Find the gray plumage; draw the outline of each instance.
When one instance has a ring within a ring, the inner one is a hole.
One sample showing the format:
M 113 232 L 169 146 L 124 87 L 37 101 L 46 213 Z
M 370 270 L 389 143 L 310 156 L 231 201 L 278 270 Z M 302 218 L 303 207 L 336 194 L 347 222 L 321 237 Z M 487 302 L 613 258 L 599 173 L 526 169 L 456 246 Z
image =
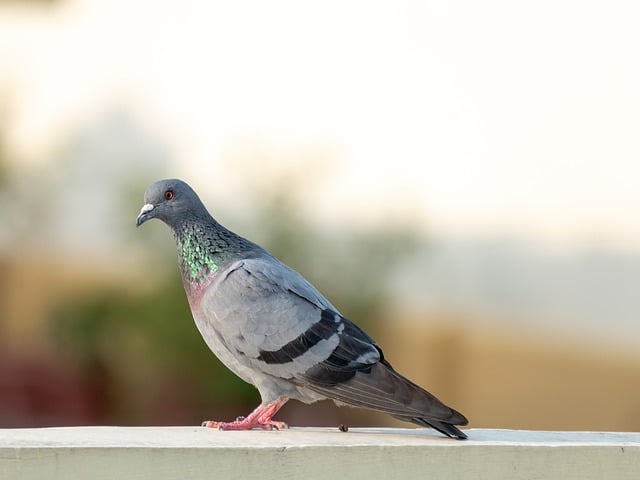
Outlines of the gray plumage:
M 171 227 L 177 244 L 179 264 L 186 293 L 197 326 L 209 348 L 235 374 L 258 389 L 263 403 L 245 423 L 209 422 L 221 428 L 264 428 L 281 424 L 270 420 L 287 398 L 309 403 L 328 398 L 338 403 L 382 411 L 400 419 L 433 428 L 451 437 L 463 439 L 467 436 L 454 426 L 468 424 L 465 417 L 395 371 L 384 357 L 381 349 L 371 337 L 341 314 L 320 292 L 298 273 L 279 261 L 264 249 L 221 226 L 208 212 L 194 191 L 183 181 L 171 179 L 153 183 L 145 193 L 145 204 L 137 219 L 137 226 L 152 218 L 158 218 Z

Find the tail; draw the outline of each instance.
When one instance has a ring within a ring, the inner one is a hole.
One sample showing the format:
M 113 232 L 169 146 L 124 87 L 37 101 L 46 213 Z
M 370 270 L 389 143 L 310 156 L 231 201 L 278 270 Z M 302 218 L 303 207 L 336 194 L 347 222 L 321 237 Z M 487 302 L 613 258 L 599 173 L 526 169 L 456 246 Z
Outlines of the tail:
M 393 416 L 400 420 L 411 422 L 418 425 L 426 427 L 430 427 L 452 438 L 460 440 L 464 440 L 468 438 L 467 435 L 451 423 L 442 422 L 431 420 L 427 420 L 426 418 L 412 417 L 414 418 L 397 416 Z M 468 423 L 465 418 L 464 423 L 458 423 L 458 425 L 465 425 Z
M 398 419 L 426 427 L 430 427 L 450 437 L 462 440 L 468 437 L 454 425 L 465 425 L 469 422 L 461 413 L 445 405 L 434 396 L 394 370 L 386 360 L 382 360 L 368 368 L 357 372 L 354 376 L 345 381 L 331 385 L 312 384 L 307 387 L 341 403 L 388 413 Z

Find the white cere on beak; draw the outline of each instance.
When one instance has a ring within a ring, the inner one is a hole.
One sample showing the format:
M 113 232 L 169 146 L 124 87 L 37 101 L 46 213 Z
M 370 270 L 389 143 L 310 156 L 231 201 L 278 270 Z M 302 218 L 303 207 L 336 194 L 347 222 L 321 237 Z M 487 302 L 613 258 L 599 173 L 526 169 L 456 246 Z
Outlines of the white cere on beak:
M 140 215 L 141 215 L 149 212 L 154 209 L 154 205 L 150 204 L 146 204 L 141 208 Z

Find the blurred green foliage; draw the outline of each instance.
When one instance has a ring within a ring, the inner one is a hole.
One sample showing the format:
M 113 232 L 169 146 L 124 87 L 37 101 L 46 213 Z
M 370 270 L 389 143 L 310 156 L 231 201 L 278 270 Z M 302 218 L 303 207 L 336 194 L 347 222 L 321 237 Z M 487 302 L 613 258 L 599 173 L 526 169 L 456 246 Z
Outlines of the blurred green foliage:
M 53 340 L 61 351 L 83 369 L 88 376 L 99 375 L 106 384 L 105 394 L 110 398 L 105 415 L 107 420 L 131 423 L 172 423 L 171 419 L 158 418 L 153 405 L 166 400 L 160 397 L 168 394 L 176 403 L 175 408 L 184 412 L 173 412 L 175 421 L 199 421 L 193 418 L 198 412 L 206 417 L 206 411 L 220 404 L 250 405 L 256 402 L 253 388 L 240 381 L 215 359 L 204 343 L 194 325 L 177 272 L 151 292 L 139 294 L 118 290 L 107 291 L 60 305 L 53 313 L 51 323 Z

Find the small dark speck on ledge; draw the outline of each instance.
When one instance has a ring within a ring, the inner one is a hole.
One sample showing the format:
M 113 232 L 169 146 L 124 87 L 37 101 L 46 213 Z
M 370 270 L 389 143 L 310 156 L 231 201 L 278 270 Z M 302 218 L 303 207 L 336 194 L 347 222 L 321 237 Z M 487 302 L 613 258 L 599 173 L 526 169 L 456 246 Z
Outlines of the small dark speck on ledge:
M 344 424 L 340 424 L 338 427 L 338 430 L 341 432 L 348 432 L 348 426 Z

